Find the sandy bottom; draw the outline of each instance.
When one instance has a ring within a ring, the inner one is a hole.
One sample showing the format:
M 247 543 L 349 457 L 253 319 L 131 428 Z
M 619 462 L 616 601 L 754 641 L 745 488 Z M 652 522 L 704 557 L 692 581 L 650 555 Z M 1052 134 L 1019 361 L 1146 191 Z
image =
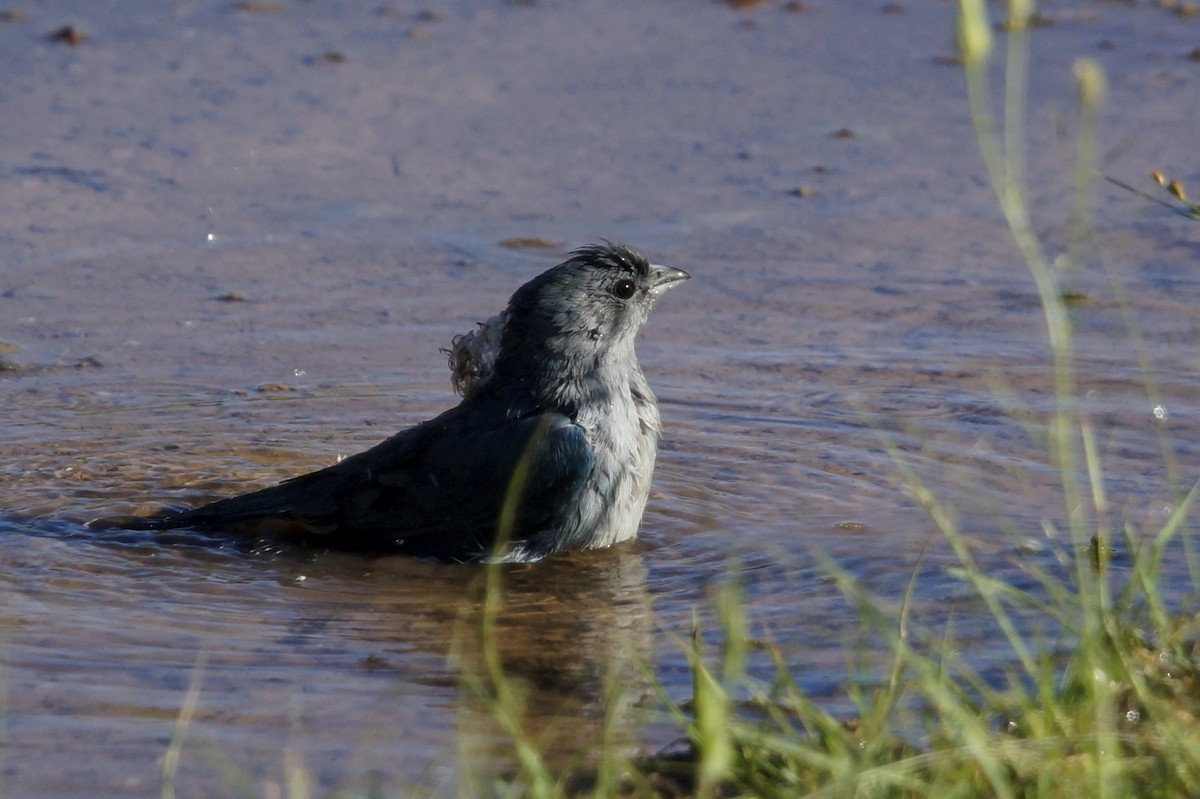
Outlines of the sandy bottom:
M 892 440 L 973 535 L 985 566 L 1018 582 L 1025 562 L 1051 569 L 1072 544 L 1048 533 L 1066 514 L 1037 426 L 1054 407 L 1044 325 L 1032 283 L 1001 222 L 974 145 L 947 3 L 765 2 L 743 12 L 709 0 L 392 3 L 69 3 L 50 0 L 0 22 L 0 523 L 0 678 L 4 699 L 3 791 L 32 798 L 158 795 L 164 754 L 179 741 L 178 795 L 271 794 L 302 764 L 318 791 L 456 791 L 467 779 L 510 768 L 506 747 L 469 677 L 481 669 L 476 628 L 480 571 L 403 560 L 240 548 L 220 539 L 101 536 L 81 527 L 88 518 L 206 500 L 278 481 L 366 447 L 454 402 L 441 346 L 502 308 L 511 290 L 577 246 L 605 236 L 695 276 L 661 303 L 640 342 L 641 361 L 662 402 L 666 436 L 641 540 L 636 545 L 509 570 L 498 635 L 506 670 L 529 687 L 526 726 L 561 764 L 589 756 L 603 739 L 630 753 L 672 737 L 637 661 L 651 661 L 670 696 L 689 696 L 684 647 L 694 610 L 709 619 L 713 590 L 737 570 L 754 623 L 767 627 L 805 689 L 848 712 L 841 686 L 857 616 L 815 563 L 814 549 L 830 553 L 886 601 L 897 600 L 917 568 L 917 617 L 934 626 L 949 615 L 980 664 L 1002 668 L 1007 656 L 903 482 L 881 442 Z M 1200 226 L 1103 182 L 1092 205 L 1098 234 L 1071 276 L 1083 408 L 1100 445 L 1110 522 L 1153 531 L 1199 474 Z M 1101 121 L 1102 170 L 1148 191 L 1151 168 L 1197 185 L 1194 111 L 1200 104 L 1194 25 L 1156 5 L 1063 0 L 1042 9 L 1054 24 L 1034 31 L 1028 120 L 1032 216 L 1053 255 L 1066 249 L 1075 57 L 1095 57 L 1107 71 L 1110 92 Z M 86 37 L 74 45 L 45 36 L 67 24 Z

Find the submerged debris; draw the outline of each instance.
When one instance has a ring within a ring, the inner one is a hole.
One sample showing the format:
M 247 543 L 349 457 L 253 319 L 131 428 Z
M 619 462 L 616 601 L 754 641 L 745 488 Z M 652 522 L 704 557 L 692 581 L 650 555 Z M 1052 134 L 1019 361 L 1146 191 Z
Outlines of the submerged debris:
M 306 65 L 310 66 L 314 66 L 326 64 L 342 64 L 348 62 L 349 58 L 343 53 L 339 51 L 329 50 L 316 55 L 308 57 L 304 59 Z
M 253 13 L 278 13 L 284 11 L 285 7 L 282 3 L 269 0 L 242 0 L 239 2 L 235 2 L 232 6 L 233 10 L 242 12 Z
M 528 237 L 513 237 L 501 240 L 499 246 L 509 249 L 529 249 L 562 248 L 561 243 L 538 237 L 526 236 Z
M 65 43 L 71 46 L 75 46 L 87 40 L 87 36 L 79 27 L 72 25 L 66 25 L 47 34 L 48 39 Z

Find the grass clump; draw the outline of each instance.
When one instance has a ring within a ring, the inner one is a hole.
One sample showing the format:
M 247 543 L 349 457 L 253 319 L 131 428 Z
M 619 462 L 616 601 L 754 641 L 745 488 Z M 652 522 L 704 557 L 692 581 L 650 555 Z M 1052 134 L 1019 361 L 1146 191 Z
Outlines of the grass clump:
M 1028 57 L 1027 26 L 1035 11 L 1031 0 L 1010 0 L 1005 5 L 1006 48 L 1003 111 L 999 122 L 990 111 L 988 67 L 994 51 L 993 28 L 983 0 L 959 0 L 958 40 L 979 147 L 1004 217 L 1037 289 L 1053 359 L 1054 409 L 1040 425 L 1062 492 L 1061 522 L 1043 521 L 1049 540 L 1062 542 L 1056 569 L 1025 563 L 1025 589 L 992 576 L 978 563 L 953 514 L 893 449 L 896 466 L 958 561 L 954 571 L 983 605 L 1012 657 L 1003 675 L 983 674 L 964 654 L 970 646 L 956 638 L 952 623 L 924 628 L 909 616 L 912 584 L 897 616 L 830 559 L 824 565 L 858 609 L 863 625 L 882 641 L 889 675 L 876 686 L 850 685 L 859 716 L 851 721 L 836 718 L 805 697 L 776 653 L 776 682 L 759 688 L 758 712 L 738 715 L 728 703 L 696 696 L 693 720 L 679 712 L 699 754 L 695 794 L 745 796 L 996 797 L 1191 797 L 1200 781 L 1200 671 L 1197 665 L 1200 620 L 1189 612 L 1172 609 L 1161 580 L 1163 562 L 1181 549 L 1193 561 L 1187 521 L 1199 487 L 1177 492 L 1170 517 L 1152 537 L 1111 527 L 1095 431 L 1079 410 L 1069 306 L 1076 294 L 1066 286 L 1087 242 L 1089 184 L 1094 173 L 1095 121 L 1104 93 L 1104 77 L 1096 63 L 1082 59 L 1074 67 L 1080 107 L 1075 189 L 1066 256 L 1052 263 L 1030 224 L 1024 187 L 1023 130 Z M 1027 631 L 1030 616 L 1053 632 L 1049 640 Z M 1127 554 L 1119 574 L 1109 561 L 1114 547 Z M 1187 204 L 1182 187 L 1163 180 L 1173 197 Z M 697 648 L 692 661 L 697 674 L 709 675 Z M 725 636 L 745 636 L 744 624 L 726 625 Z M 722 695 L 706 678 L 697 682 L 706 694 Z M 726 714 L 721 720 L 705 719 L 701 708 Z M 727 658 L 712 670 L 729 670 Z

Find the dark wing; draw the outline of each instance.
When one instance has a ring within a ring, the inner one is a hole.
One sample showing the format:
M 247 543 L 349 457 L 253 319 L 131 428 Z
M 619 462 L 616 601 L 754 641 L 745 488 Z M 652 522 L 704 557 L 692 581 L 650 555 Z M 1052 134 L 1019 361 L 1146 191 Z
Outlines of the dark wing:
M 183 527 L 277 532 L 331 548 L 400 552 L 449 560 L 475 560 L 492 553 L 498 534 L 536 556 L 552 551 L 564 525 L 571 524 L 574 506 L 592 469 L 592 454 L 581 429 L 562 414 L 541 414 L 515 420 L 487 419 L 464 404 L 340 463 L 263 490 L 154 520 L 150 526 L 162 529 Z

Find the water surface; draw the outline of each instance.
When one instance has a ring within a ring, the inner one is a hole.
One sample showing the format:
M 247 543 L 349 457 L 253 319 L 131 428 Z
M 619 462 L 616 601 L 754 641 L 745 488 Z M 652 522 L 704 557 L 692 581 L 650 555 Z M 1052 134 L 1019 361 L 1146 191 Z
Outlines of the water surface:
M 466 779 L 512 767 L 502 737 L 464 674 L 478 671 L 479 569 L 238 544 L 220 538 L 98 534 L 81 526 L 92 516 L 188 505 L 273 483 L 365 448 L 453 403 L 442 346 L 501 308 L 514 287 L 599 236 L 628 242 L 695 277 L 661 303 L 640 342 L 641 361 L 662 402 L 665 431 L 654 491 L 637 544 L 505 570 L 506 603 L 498 621 L 503 665 L 530 690 L 526 724 L 559 764 L 592 757 L 604 738 L 625 753 L 655 748 L 672 738 L 639 662 L 649 662 L 673 698 L 691 691 L 682 649 L 694 612 L 709 620 L 714 589 L 737 574 L 756 625 L 779 644 L 800 685 L 845 713 L 846 645 L 860 635 L 856 614 L 817 564 L 814 551 L 829 552 L 885 602 L 897 602 L 916 569 L 918 615 L 933 625 L 949 615 L 981 663 L 1007 657 L 981 609 L 945 569 L 953 563 L 882 445 L 891 440 L 970 531 L 988 568 L 1019 582 L 1023 563 L 1051 566 L 1069 544 L 1044 532 L 1066 515 L 1038 430 L 1054 404 L 1041 309 L 981 175 L 958 71 L 945 63 L 953 27 L 948 4 L 764 3 L 749 11 L 683 2 L 439 5 L 295 4 L 256 14 L 216 3 L 105 5 L 38 4 L 0 34 L 0 304 L 3 428 L 0 451 L 5 790 L 17 796 L 156 795 L 172 738 L 183 741 L 175 783 L 181 795 L 270 794 L 301 763 L 323 796 L 338 789 L 455 791 Z M 1083 407 L 1101 443 L 1111 521 L 1152 531 L 1198 473 L 1196 226 L 1112 187 L 1097 188 L 1095 245 L 1072 282 L 1088 299 L 1073 306 Z M 1034 219 L 1052 249 L 1065 247 L 1072 58 L 1090 54 L 1108 69 L 1111 95 L 1102 124 L 1107 171 L 1136 184 L 1153 167 L 1197 183 L 1189 136 L 1198 99 L 1187 26 L 1154 6 L 1064 1 L 1048 9 L 1058 24 L 1035 32 L 1029 164 Z M 43 33 L 70 21 L 90 36 L 75 48 L 45 40 Z M 547 246 L 513 249 L 502 241 L 541 237 Z M 1169 565 L 1168 582 L 1187 585 L 1183 564 Z

